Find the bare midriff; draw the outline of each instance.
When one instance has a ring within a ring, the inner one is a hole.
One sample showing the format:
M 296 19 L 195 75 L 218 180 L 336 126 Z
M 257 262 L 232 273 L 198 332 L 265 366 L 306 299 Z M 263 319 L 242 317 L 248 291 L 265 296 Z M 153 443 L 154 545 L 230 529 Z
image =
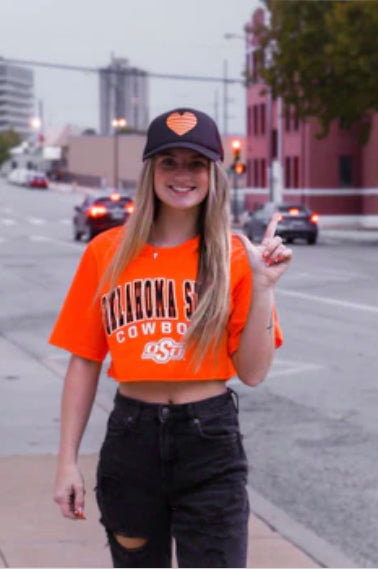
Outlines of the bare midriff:
M 175 404 L 183 404 L 198 401 L 219 395 L 226 391 L 226 380 L 222 379 L 214 379 L 205 381 L 186 381 L 168 382 L 160 381 L 123 382 L 119 384 L 119 392 L 123 395 L 131 398 L 150 403 Z

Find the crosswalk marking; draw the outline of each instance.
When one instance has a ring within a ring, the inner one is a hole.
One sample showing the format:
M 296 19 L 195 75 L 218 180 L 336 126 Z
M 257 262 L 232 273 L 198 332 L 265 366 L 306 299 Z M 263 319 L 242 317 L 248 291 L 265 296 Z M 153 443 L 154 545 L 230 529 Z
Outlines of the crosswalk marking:
M 10 217 L 0 217 L 0 223 L 7 226 L 11 226 L 26 222 L 32 225 L 43 225 L 47 223 L 51 223 L 55 224 L 58 223 L 67 225 L 73 222 L 70 218 L 63 218 L 56 220 L 53 219 L 49 220 L 43 218 L 33 217 L 27 217 L 23 219 L 17 219 Z
M 30 223 L 34 225 L 41 225 L 46 223 L 46 220 L 44 219 L 32 217 L 27 218 L 25 219 Z
M 33 234 L 23 237 L 24 241 L 35 243 L 47 243 L 61 246 L 70 248 L 79 251 L 81 250 L 80 243 L 68 240 L 66 241 L 63 239 L 58 239 L 44 235 Z M 6 237 L 0 236 L 0 249 L 4 245 L 13 241 L 12 237 Z M 81 244 L 85 246 L 85 243 Z
M 12 226 L 10 225 L 15 225 L 17 223 L 14 219 L 10 218 L 1 218 L 1 220 L 0 220 L 3 225 Z

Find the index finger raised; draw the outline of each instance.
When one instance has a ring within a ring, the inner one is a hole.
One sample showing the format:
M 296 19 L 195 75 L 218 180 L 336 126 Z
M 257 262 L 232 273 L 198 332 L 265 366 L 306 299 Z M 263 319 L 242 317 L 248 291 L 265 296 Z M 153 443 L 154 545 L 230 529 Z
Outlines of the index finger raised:
M 273 238 L 275 234 L 277 227 L 280 215 L 277 213 L 275 213 L 269 223 L 267 227 L 264 235 L 264 239 L 267 238 Z

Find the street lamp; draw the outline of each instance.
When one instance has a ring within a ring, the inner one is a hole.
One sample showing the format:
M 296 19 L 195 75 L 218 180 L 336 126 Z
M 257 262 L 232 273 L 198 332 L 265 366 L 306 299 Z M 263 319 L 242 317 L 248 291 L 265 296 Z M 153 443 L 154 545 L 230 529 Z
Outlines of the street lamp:
M 118 161 L 119 163 L 118 156 L 118 135 L 121 129 L 126 128 L 127 124 L 127 120 L 123 117 L 118 118 L 114 118 L 111 123 L 113 128 L 113 161 L 114 159 L 113 166 L 113 183 L 115 190 L 119 189 L 119 170 Z
M 37 131 L 41 128 L 42 124 L 42 122 L 40 118 L 38 117 L 32 117 L 30 121 L 30 125 L 33 129 Z

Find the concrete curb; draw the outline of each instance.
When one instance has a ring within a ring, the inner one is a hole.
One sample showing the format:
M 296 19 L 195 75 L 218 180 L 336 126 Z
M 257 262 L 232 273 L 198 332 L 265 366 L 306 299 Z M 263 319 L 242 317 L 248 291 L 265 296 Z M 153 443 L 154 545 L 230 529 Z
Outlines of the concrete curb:
M 333 546 L 321 538 L 316 534 L 294 520 L 282 510 L 267 500 L 260 494 L 253 490 L 249 489 L 251 508 L 255 516 L 259 518 L 308 556 L 322 567 L 343 568 L 358 568 L 359 565 Z

